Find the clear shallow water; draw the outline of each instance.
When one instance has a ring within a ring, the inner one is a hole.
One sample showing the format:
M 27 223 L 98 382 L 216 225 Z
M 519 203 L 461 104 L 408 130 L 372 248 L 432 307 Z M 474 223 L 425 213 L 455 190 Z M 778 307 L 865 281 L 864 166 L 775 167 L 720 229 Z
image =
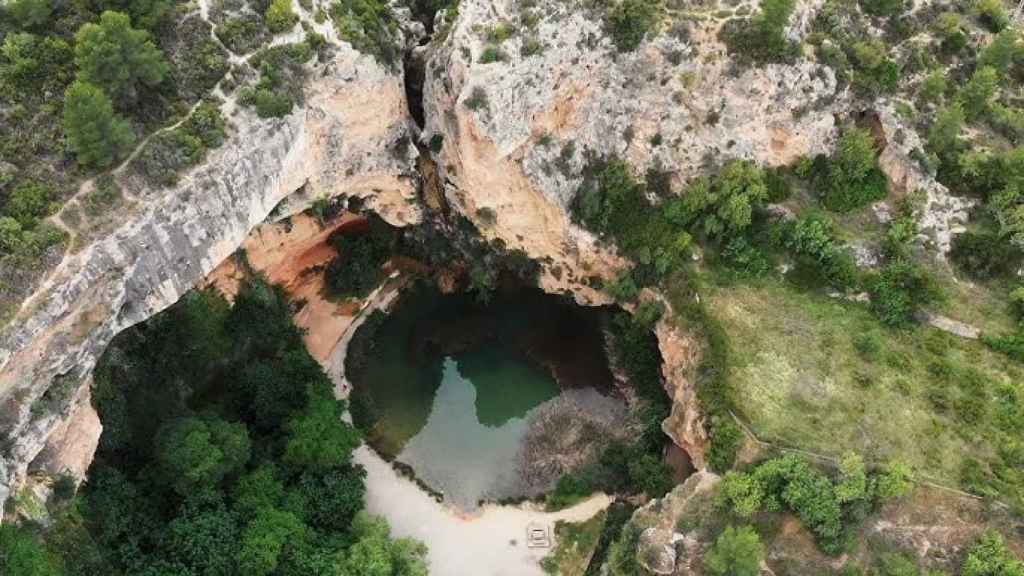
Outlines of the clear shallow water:
M 424 427 L 408 441 L 397 459 L 412 466 L 421 480 L 444 495 L 447 501 L 462 509 L 473 509 L 481 499 L 496 499 L 518 495 L 520 482 L 514 464 L 521 440 L 526 433 L 528 412 L 541 403 L 558 395 L 558 388 L 551 379 L 509 359 L 499 359 L 490 371 L 476 374 L 472 380 L 466 376 L 462 363 L 447 357 L 443 363 L 441 383 L 434 398 L 433 408 Z M 517 385 L 518 393 L 502 392 L 502 385 Z M 488 358 L 475 358 L 468 363 L 487 362 Z
M 441 296 L 431 290 L 419 289 L 406 296 L 373 335 L 373 350 L 359 367 L 348 366 L 350 380 L 372 417 L 361 423 L 368 431 L 368 442 L 385 457 L 410 465 L 420 480 L 444 495 L 446 501 L 464 510 L 474 510 L 481 499 L 498 499 L 524 495 L 515 460 L 531 414 L 540 406 L 563 393 L 552 374 L 558 374 L 563 385 L 599 388 L 611 381 L 593 316 L 577 312 L 560 299 L 533 293 L 498 296 L 485 308 L 465 296 Z

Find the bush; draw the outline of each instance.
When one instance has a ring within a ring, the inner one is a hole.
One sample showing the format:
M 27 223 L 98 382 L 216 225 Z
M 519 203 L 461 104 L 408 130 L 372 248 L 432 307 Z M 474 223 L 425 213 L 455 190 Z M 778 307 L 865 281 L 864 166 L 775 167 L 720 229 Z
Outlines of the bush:
M 996 33 L 1000 32 L 1009 26 L 1010 20 L 1002 0 L 977 0 L 974 7 L 974 11 L 982 23 L 991 31 Z
M 711 444 L 708 453 L 708 460 L 713 470 L 721 472 L 728 470 L 733 466 L 736 456 L 743 444 L 744 436 L 742 431 L 728 415 L 723 415 L 719 417 L 722 421 L 716 423 L 714 427 L 714 440 Z
M 835 289 L 844 290 L 851 288 L 857 280 L 856 268 L 851 256 L 844 250 L 836 237 L 833 221 L 821 215 L 811 214 L 781 226 L 778 233 L 781 237 L 781 242 L 796 258 L 798 266 L 809 272 Z
M 868 282 L 872 309 L 882 322 L 890 326 L 904 326 L 914 321 L 915 313 L 922 307 L 938 298 L 938 289 L 929 275 L 921 268 L 904 260 L 897 260 L 885 266 L 880 273 Z
M 338 251 L 338 256 L 329 263 L 325 275 L 325 287 L 332 296 L 344 298 L 361 298 L 378 286 L 384 276 L 382 266 L 390 257 L 392 252 L 394 236 L 389 227 L 378 219 L 372 219 L 366 233 L 354 236 L 339 235 L 332 239 L 332 246 Z
M 988 531 L 970 548 L 962 566 L 961 572 L 962 576 L 1019 576 L 1024 573 L 1024 563 L 1014 557 L 1006 545 L 1001 535 L 994 531 Z
M 950 254 L 951 259 L 962 270 L 973 278 L 982 279 L 1009 275 L 1014 271 L 1021 261 L 1020 252 L 1007 242 L 1002 239 L 995 231 L 984 229 L 977 231 L 968 231 L 958 235 L 953 238 Z
M 878 40 L 858 42 L 852 46 L 853 58 L 856 65 L 853 83 L 856 88 L 863 93 L 874 96 L 881 94 L 893 92 L 897 86 L 901 69 L 896 63 L 887 57 L 885 44 Z
M 250 63 L 260 71 L 260 78 L 255 86 L 247 87 L 240 91 L 239 102 L 244 105 L 254 107 L 260 118 L 282 117 L 290 113 L 294 105 L 301 100 L 305 72 L 302 66 L 314 55 L 310 45 L 304 42 L 294 44 L 280 45 L 264 50 L 250 59 Z
M 760 564 L 764 556 L 764 548 L 757 533 L 749 525 L 738 528 L 729 525 L 718 537 L 711 548 L 704 557 L 703 565 L 708 574 L 715 576 L 757 576 L 760 572 Z
M 293 12 L 290 0 L 272 0 L 264 15 L 264 21 L 271 32 L 275 34 L 281 33 L 292 29 L 298 21 L 298 16 Z
M 475 111 L 486 110 L 488 106 L 488 98 L 485 89 L 479 86 L 475 86 L 472 90 L 469 97 L 464 101 L 464 105 L 471 110 Z
M 798 47 L 785 37 L 784 32 L 796 4 L 795 0 L 764 0 L 761 4 L 761 12 L 750 20 L 729 19 L 721 29 L 721 38 L 731 53 L 738 57 L 741 62 L 752 63 L 761 63 L 782 61 L 793 57 L 798 51 Z
M 888 17 L 897 15 L 901 13 L 905 10 L 905 0 L 860 0 L 860 7 L 867 13 L 875 16 Z
M 63 123 L 66 136 L 80 163 L 87 166 L 102 168 L 108 166 L 127 152 L 134 142 L 135 138 L 127 122 L 115 115 L 110 101 L 101 89 L 82 81 L 76 81 L 65 92 Z
M 929 74 L 922 83 L 919 94 L 921 99 L 926 102 L 936 103 L 941 101 L 947 89 L 947 82 L 943 70 L 939 69 Z
M 981 67 L 975 71 L 971 78 L 963 87 L 958 94 L 958 100 L 961 104 L 967 120 L 974 120 L 987 112 L 998 88 L 999 82 L 999 74 L 993 67 Z
M 200 103 L 190 116 L 178 128 L 161 132 L 153 136 L 133 162 L 133 166 L 152 186 L 170 186 L 175 184 L 181 171 L 202 161 L 209 149 L 218 147 L 223 143 L 225 123 L 218 105 L 210 102 Z
M 59 576 L 61 572 L 56 562 L 36 538 L 24 528 L 7 523 L 0 526 L 0 573 L 16 576 Z
M 386 2 L 379 0 L 337 0 L 329 10 L 341 39 L 351 43 L 356 50 L 371 55 L 381 64 L 394 68 L 397 64 L 400 53 L 398 24 L 392 15 Z
M 659 6 L 656 0 L 618 0 L 610 9 L 606 17 L 606 26 L 611 36 L 612 41 L 620 52 L 627 52 L 635 50 L 642 42 L 647 33 L 657 24 L 659 15 Z
M 837 212 L 848 212 L 885 198 L 888 192 L 888 183 L 877 162 L 877 152 L 872 135 L 866 130 L 854 128 L 846 131 L 839 140 L 835 152 L 824 170 L 820 171 L 818 178 L 819 187 L 825 190 L 824 203 L 828 209 Z
M 941 46 L 944 51 L 950 54 L 955 54 L 960 52 L 968 43 L 968 38 L 965 32 L 962 20 L 959 14 L 951 12 L 946 12 L 939 15 L 935 22 L 934 27 L 936 33 L 942 40 Z

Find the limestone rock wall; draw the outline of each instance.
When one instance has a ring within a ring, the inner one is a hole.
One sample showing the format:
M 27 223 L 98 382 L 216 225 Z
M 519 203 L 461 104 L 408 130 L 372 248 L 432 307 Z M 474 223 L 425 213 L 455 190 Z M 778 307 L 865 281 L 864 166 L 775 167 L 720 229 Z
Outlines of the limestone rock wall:
M 342 195 L 366 197 L 368 205 L 393 224 L 402 225 L 422 218 L 416 199 L 415 149 L 412 145 L 402 76 L 342 44 L 324 64 L 318 64 L 308 75 L 305 103 L 283 119 L 262 120 L 243 108 L 234 108 L 228 140 L 175 187 L 161 190 L 125 189 L 139 200 L 139 210 L 121 215 L 118 228 L 71 255 L 42 284 L 0 335 L 0 429 L 5 439 L 0 466 L 0 504 L 52 438 L 51 452 L 61 452 L 71 421 L 91 422 L 76 409 L 89 406 L 85 396 L 95 362 L 115 334 L 171 305 L 239 247 L 252 227 L 263 221 L 289 194 L 294 197 L 276 212 L 279 216 L 300 210 L 319 197 Z M 86 438 L 93 446 L 76 446 L 77 454 L 93 451 L 97 433 Z

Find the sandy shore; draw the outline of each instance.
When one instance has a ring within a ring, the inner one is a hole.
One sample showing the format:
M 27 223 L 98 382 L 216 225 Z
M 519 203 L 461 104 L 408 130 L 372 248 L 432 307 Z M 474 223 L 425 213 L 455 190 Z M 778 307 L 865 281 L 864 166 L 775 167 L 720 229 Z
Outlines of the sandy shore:
M 548 513 L 529 503 L 518 506 L 486 506 L 471 515 L 460 514 L 448 507 L 435 501 L 409 480 L 398 475 L 389 464 L 364 445 L 355 452 L 354 459 L 366 468 L 368 475 L 366 501 L 367 510 L 388 520 L 394 536 L 415 538 L 428 545 L 431 576 L 544 576 L 539 561 L 550 552 L 551 548 L 527 548 L 526 543 L 528 526 L 545 526 L 551 536 L 556 520 L 585 521 L 611 504 L 611 498 L 602 494 L 596 495 L 574 507 L 554 513 Z

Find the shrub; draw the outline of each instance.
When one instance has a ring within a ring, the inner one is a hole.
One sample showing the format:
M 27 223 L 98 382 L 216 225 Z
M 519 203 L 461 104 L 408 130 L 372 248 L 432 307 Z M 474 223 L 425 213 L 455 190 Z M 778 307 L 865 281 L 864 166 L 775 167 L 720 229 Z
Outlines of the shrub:
M 856 42 L 852 48 L 854 61 L 856 65 L 853 81 L 855 87 L 863 93 L 874 95 L 895 91 L 899 78 L 900 68 L 896 63 L 887 57 L 885 44 L 877 40 Z
M 224 121 L 216 104 L 208 102 L 200 103 L 190 116 L 178 128 L 161 132 L 152 137 L 133 163 L 134 168 L 140 172 L 152 186 L 170 186 L 176 183 L 181 171 L 202 161 L 208 149 L 219 147 L 224 139 Z
M 860 7 L 867 13 L 875 16 L 888 17 L 897 15 L 903 12 L 905 8 L 905 0 L 860 0 Z
M 739 57 L 741 61 L 765 63 L 785 60 L 792 57 L 799 49 L 785 37 L 784 32 L 796 4 L 795 0 L 764 0 L 761 4 L 761 12 L 749 20 L 730 19 L 721 29 L 721 37 L 731 53 Z
M 1020 41 L 1020 33 L 1010 28 L 998 34 L 980 53 L 977 64 L 979 68 L 990 67 L 995 69 L 1001 76 L 1005 76 L 1010 70 L 1012 66 L 1024 56 L 1024 46 Z
M 11 575 L 24 576 L 59 576 L 61 572 L 57 563 L 36 537 L 22 527 L 9 523 L 0 526 L 0 572 Z
M 75 61 L 80 79 L 99 87 L 115 101 L 122 105 L 133 104 L 138 98 L 138 85 L 154 86 L 162 82 L 168 70 L 168 66 L 147 31 L 132 28 L 129 17 L 123 13 L 107 11 L 100 16 L 99 23 L 88 23 L 82 26 L 75 36 Z
M 781 227 L 781 242 L 796 257 L 798 265 L 807 270 L 834 288 L 844 290 L 852 287 L 856 280 L 856 268 L 849 254 L 844 251 L 835 236 L 834 225 L 830 219 L 816 214 L 810 214 Z
M 570 507 L 590 496 L 594 489 L 590 481 L 580 475 L 572 474 L 564 474 L 558 480 L 553 491 L 546 496 L 546 509 L 549 511 L 555 511 Z
M 1002 0 L 977 0 L 974 7 L 974 12 L 985 26 L 991 31 L 996 33 L 1000 32 L 1010 24 L 1010 20 Z
M 935 121 L 929 129 L 927 139 L 930 150 L 941 157 L 948 157 L 954 154 L 961 146 L 960 133 L 966 117 L 962 104 L 957 101 L 937 112 Z
M 704 557 L 703 565 L 708 574 L 715 576 L 757 576 L 760 572 L 760 564 L 764 556 L 764 548 L 757 533 L 749 525 L 738 528 L 729 525 L 718 537 L 711 548 Z
M 934 27 L 935 31 L 942 40 L 942 47 L 945 52 L 953 54 L 960 52 L 967 44 L 968 40 L 962 20 L 959 14 L 951 12 L 946 12 L 939 15 L 935 22 Z
M 1024 564 L 1013 556 L 999 533 L 990 530 L 982 535 L 978 542 L 971 547 L 963 563 L 961 572 L 962 576 L 1019 576 L 1024 573 Z
M 819 186 L 825 190 L 824 203 L 828 209 L 838 212 L 848 212 L 885 198 L 888 191 L 887 179 L 878 166 L 877 153 L 873 137 L 867 130 L 854 128 L 848 130 L 841 136 L 836 149 L 825 170 L 821 171 L 818 177 Z
M 239 102 L 248 106 L 253 106 L 260 118 L 282 117 L 290 113 L 295 103 L 301 100 L 304 73 L 303 65 L 314 55 L 309 43 L 301 42 L 294 44 L 280 45 L 264 50 L 250 59 L 250 63 L 260 70 L 260 78 L 255 86 L 247 87 L 240 91 Z
M 475 111 L 486 110 L 488 106 L 488 99 L 486 91 L 481 86 L 475 86 L 472 90 L 469 97 L 464 101 L 464 105 L 471 110 Z
M 271 0 L 270 4 L 266 10 L 264 17 L 264 21 L 271 32 L 275 34 L 281 33 L 292 29 L 298 21 L 298 16 L 293 12 L 290 0 Z
M 351 43 L 356 50 L 371 55 L 383 65 L 394 68 L 397 64 L 400 53 L 398 30 L 398 24 L 386 3 L 379 0 L 337 0 L 331 7 L 329 11 L 341 38 Z
M 109 99 L 99 88 L 83 81 L 75 81 L 65 93 L 63 120 L 64 130 L 70 145 L 83 165 L 102 168 L 108 166 L 118 158 L 125 154 L 134 142 L 134 135 L 126 121 L 115 115 Z
M 714 440 L 711 444 L 708 453 L 708 460 L 713 469 L 720 472 L 728 470 L 732 467 L 739 451 L 743 444 L 744 437 L 743 433 L 729 415 L 721 415 L 714 428 Z
M 979 231 L 967 231 L 954 237 L 952 243 L 950 257 L 958 267 L 972 277 L 979 279 L 983 279 L 1007 275 L 1013 272 L 1021 260 L 1020 252 L 1000 237 L 995 231 L 983 229 Z
M 497 46 L 486 46 L 479 59 L 479 62 L 484 64 L 498 62 L 507 60 L 507 57 L 503 51 Z
M 917 310 L 938 298 L 938 289 L 929 275 L 922 269 L 904 260 L 898 260 L 887 265 L 873 279 L 868 282 L 872 309 L 882 322 L 890 326 L 903 326 L 911 323 Z
M 650 30 L 658 23 L 659 6 L 655 0 L 618 0 L 610 9 L 606 17 L 606 26 L 611 36 L 612 41 L 620 52 L 628 52 L 636 49 Z
M 988 111 L 991 102 L 994 97 L 999 84 L 999 75 L 993 67 L 981 67 L 975 71 L 971 78 L 958 93 L 958 100 L 962 105 L 967 120 L 974 120 Z
M 921 99 L 926 102 L 938 103 L 942 99 L 947 89 L 947 82 L 943 70 L 939 69 L 929 74 L 922 83 L 919 93 Z
M 27 181 L 13 187 L 3 207 L 2 214 L 13 218 L 25 229 L 33 228 L 40 220 L 55 211 L 58 206 L 53 200 L 53 193 L 50 187 L 44 184 Z

